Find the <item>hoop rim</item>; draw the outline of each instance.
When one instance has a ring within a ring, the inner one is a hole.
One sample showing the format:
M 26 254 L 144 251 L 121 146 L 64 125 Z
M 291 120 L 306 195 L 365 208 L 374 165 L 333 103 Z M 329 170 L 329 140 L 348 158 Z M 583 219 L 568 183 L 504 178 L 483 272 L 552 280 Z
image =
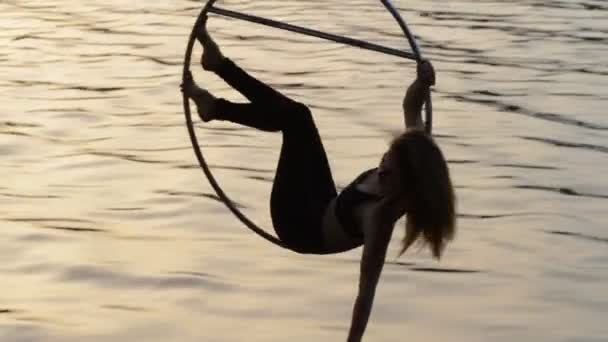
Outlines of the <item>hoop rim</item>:
M 218 196 L 226 206 L 243 224 L 266 240 L 285 249 L 294 250 L 294 249 L 278 238 L 258 226 L 239 210 L 234 203 L 223 190 L 215 178 L 209 167 L 203 154 L 197 137 L 192 118 L 189 97 L 183 93 L 183 107 L 186 120 L 186 124 L 193 149 L 197 158 L 199 164 L 210 184 Z M 183 66 L 182 82 L 185 80 L 190 70 L 193 48 L 196 41 L 196 29 L 201 21 L 208 13 L 217 0 L 209 0 L 205 5 L 199 15 L 192 29 L 188 42 L 185 54 Z M 389 0 L 380 0 L 384 7 L 388 10 L 399 25 L 410 46 L 416 57 L 417 63 L 422 60 L 419 48 L 414 37 L 410 31 L 405 21 Z M 430 93 L 425 105 L 426 111 L 426 128 L 428 133 L 431 134 L 432 124 L 432 105 Z

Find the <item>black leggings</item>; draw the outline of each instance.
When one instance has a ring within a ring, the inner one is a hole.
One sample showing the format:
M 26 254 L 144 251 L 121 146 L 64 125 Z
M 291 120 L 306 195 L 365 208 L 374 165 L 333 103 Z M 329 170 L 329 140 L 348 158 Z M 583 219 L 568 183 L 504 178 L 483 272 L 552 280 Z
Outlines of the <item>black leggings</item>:
M 217 73 L 222 79 L 248 99 L 251 103 L 235 103 L 219 98 L 215 104 L 217 119 L 224 120 L 270 132 L 282 132 L 283 142 L 272 191 L 270 205 L 273 224 L 278 237 L 294 250 L 303 253 L 323 253 L 322 219 L 327 206 L 337 195 L 333 178 L 323 145 L 309 108 L 303 104 L 292 100 L 249 75 L 227 58 Z

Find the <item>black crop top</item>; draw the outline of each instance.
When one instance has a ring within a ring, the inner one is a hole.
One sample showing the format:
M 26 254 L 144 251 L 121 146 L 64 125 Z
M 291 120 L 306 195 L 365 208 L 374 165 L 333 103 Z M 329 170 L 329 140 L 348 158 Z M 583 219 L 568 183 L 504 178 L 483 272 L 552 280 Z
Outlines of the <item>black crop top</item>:
M 363 230 L 358 221 L 354 215 L 354 208 L 365 202 L 379 200 L 381 196 L 364 192 L 358 189 L 357 186 L 378 168 L 374 168 L 363 173 L 359 176 L 345 188 L 342 191 L 335 200 L 335 214 L 340 224 L 346 233 L 352 238 L 359 242 L 363 242 Z

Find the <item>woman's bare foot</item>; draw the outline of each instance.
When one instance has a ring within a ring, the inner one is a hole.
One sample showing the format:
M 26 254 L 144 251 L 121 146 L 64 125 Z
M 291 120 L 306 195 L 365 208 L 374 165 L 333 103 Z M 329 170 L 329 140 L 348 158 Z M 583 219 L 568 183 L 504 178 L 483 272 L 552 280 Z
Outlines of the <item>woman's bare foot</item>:
M 182 92 L 191 99 L 195 102 L 199 116 L 204 122 L 208 122 L 216 118 L 215 111 L 215 103 L 216 99 L 211 93 L 204 89 L 198 86 L 193 79 L 192 75 L 189 71 L 186 77 L 181 85 Z
M 198 40 L 203 47 L 203 53 L 201 57 L 201 64 L 204 70 L 215 72 L 220 68 L 225 59 L 219 47 L 211 37 L 208 32 L 206 28 L 207 17 L 205 16 L 201 21 L 198 26 L 196 35 Z

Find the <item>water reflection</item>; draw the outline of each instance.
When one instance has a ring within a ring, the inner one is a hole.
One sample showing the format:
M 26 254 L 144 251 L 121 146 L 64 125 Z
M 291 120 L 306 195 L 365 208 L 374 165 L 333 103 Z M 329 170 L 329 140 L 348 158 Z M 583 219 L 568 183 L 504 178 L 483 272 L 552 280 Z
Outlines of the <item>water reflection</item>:
M 356 291 L 360 250 L 333 257 L 308 258 L 279 251 L 249 233 L 227 211 L 204 179 L 188 144 L 178 87 L 185 41 L 200 7 L 198 3 L 51 0 L 43 3 L 29 0 L 1 1 L 3 47 L 0 58 L 3 116 L 0 120 L 0 148 L 4 168 L 0 168 L 1 274 L 5 291 L 0 296 L 0 336 L 2 341 L 273 341 L 344 340 Z M 608 7 L 603 1 L 510 1 L 419 2 L 400 0 L 397 4 L 439 72 L 435 96 L 436 137 L 449 161 L 459 200 L 459 237 L 439 265 L 422 252 L 398 258 L 400 231 L 392 243 L 367 338 L 371 341 L 402 341 L 404 325 L 412 341 L 601 341 L 608 334 L 603 317 L 608 308 L 605 199 L 608 195 L 607 133 Z M 392 134 L 402 128 L 401 99 L 414 70 L 411 62 L 234 21 L 212 18 L 210 24 L 226 52 L 251 72 L 312 107 L 338 183 L 343 186 L 362 170 L 376 164 Z M 197 123 L 197 134 L 216 176 L 239 207 L 263 226 L 270 227 L 268 200 L 281 137 L 220 123 L 212 125 Z M 399 48 L 407 46 L 397 27 L 377 3 L 362 0 L 317 2 L 226 0 L 222 6 Z M 222 97 L 242 100 L 215 78 L 196 69 L 196 78 Z

